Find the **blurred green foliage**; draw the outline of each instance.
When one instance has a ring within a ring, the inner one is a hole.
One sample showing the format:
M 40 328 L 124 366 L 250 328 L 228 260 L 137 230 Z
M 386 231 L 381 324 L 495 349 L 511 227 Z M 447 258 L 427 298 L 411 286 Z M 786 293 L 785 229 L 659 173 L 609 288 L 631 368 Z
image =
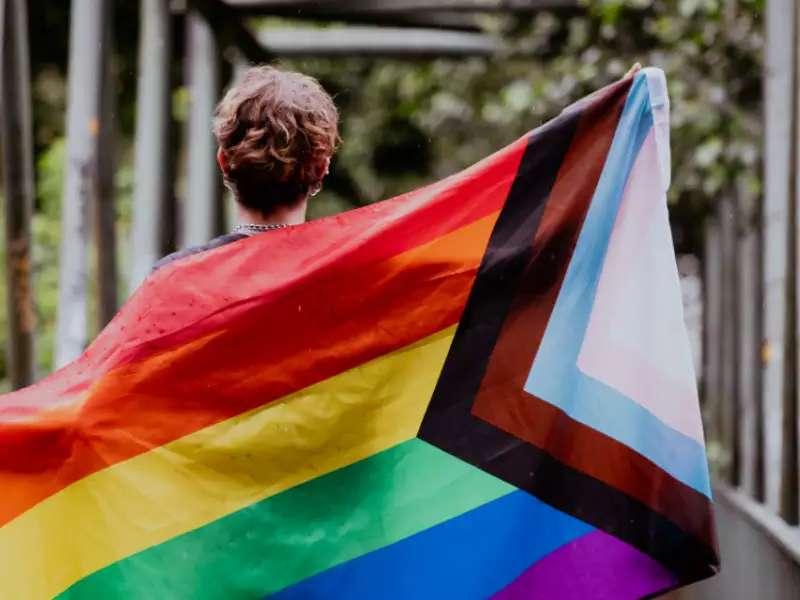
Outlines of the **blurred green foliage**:
M 291 60 L 281 64 L 314 75 L 334 94 L 341 111 L 342 145 L 323 192 L 312 201 L 311 217 L 319 217 L 394 195 L 455 172 L 505 145 L 556 114 L 564 106 L 595 89 L 622 76 L 635 61 L 666 70 L 672 102 L 673 177 L 670 198 L 676 243 L 680 252 L 699 252 L 703 217 L 721 195 L 736 190 L 757 200 L 760 193 L 761 130 L 762 20 L 764 0 L 595 0 L 581 10 L 543 12 L 527 17 L 487 16 L 481 24 L 506 44 L 508 50 L 499 57 L 408 62 L 359 58 Z M 34 224 L 34 266 L 38 321 L 37 351 L 40 373 L 50 370 L 57 294 L 59 223 L 64 152 L 64 128 L 68 3 L 30 3 L 37 182 L 37 203 Z M 133 179 L 132 156 L 138 23 L 136 2 L 116 2 L 115 32 L 119 135 L 117 189 L 120 261 L 126 263 Z M 185 118 L 186 91 L 177 89 L 173 110 L 177 122 Z M 176 19 L 175 48 L 178 56 L 183 45 L 181 23 Z M 0 311 L 0 339 L 5 335 L 5 303 Z M 181 66 L 177 60 L 173 70 L 178 80 Z
M 316 75 L 334 92 L 343 111 L 343 142 L 338 163 L 347 172 L 343 196 L 361 203 L 373 201 L 450 173 L 477 160 L 547 120 L 572 101 L 622 76 L 634 62 L 660 67 L 666 72 L 672 103 L 673 180 L 670 197 L 676 243 L 680 252 L 699 252 L 703 218 L 719 196 L 734 190 L 758 199 L 761 189 L 761 104 L 763 0 L 607 0 L 590 2 L 586 10 L 567 13 L 542 12 L 530 19 L 488 18 L 485 26 L 509 45 L 505 57 L 420 63 L 357 60 L 309 60 L 285 62 L 288 66 Z

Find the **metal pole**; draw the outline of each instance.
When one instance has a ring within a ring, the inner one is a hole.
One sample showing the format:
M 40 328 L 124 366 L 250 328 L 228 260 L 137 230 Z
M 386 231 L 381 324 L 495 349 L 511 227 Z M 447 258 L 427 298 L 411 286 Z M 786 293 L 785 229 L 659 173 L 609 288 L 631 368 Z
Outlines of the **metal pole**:
M 800 280 L 797 275 L 800 216 L 798 205 L 800 198 L 800 126 L 800 41 L 800 8 L 795 1 L 791 9 L 792 20 L 791 69 L 791 126 L 789 130 L 789 230 L 787 254 L 787 331 L 792 332 L 787 337 L 783 415 L 783 453 L 781 483 L 781 515 L 788 524 L 796 525 L 800 522 L 800 462 L 798 438 L 800 431 L 798 403 L 798 371 L 800 367 L 797 336 L 800 332 L 798 315 L 800 291 L 798 287 Z
M 721 285 L 722 281 L 721 264 L 721 239 L 716 215 L 707 220 L 705 227 L 705 244 L 703 262 L 704 271 L 703 282 L 703 305 L 704 335 L 703 358 L 704 362 L 703 387 L 704 412 L 707 419 L 709 441 L 719 446 L 720 436 L 721 362 L 720 357 L 722 318 Z
M 203 17 L 194 11 L 187 14 L 187 52 L 188 66 L 187 71 L 190 94 L 190 106 L 187 130 L 187 192 L 183 207 L 183 229 L 182 242 L 185 246 L 205 243 L 217 234 L 217 216 L 220 193 L 220 178 L 215 160 L 216 146 L 211 130 L 211 124 L 219 89 L 219 54 L 213 32 Z
M 116 219 L 114 175 L 116 168 L 116 124 L 115 103 L 116 90 L 112 57 L 113 40 L 111 24 L 111 11 L 114 6 L 109 6 L 104 31 L 104 60 L 99 138 L 100 151 L 97 157 L 97 173 L 95 189 L 92 200 L 95 247 L 95 259 L 97 282 L 97 309 L 98 329 L 102 329 L 113 317 L 117 309 Z
M 64 187 L 62 201 L 61 246 L 59 280 L 59 297 L 55 351 L 55 367 L 63 366 L 82 352 L 87 340 L 87 295 L 88 241 L 89 235 L 88 214 L 97 157 L 102 84 L 103 54 L 103 31 L 105 15 L 108 5 L 107 1 L 85 0 L 74 0 L 71 13 L 67 123 L 67 140 Z
M 5 206 L 6 284 L 8 314 L 8 376 L 14 389 L 30 384 L 34 377 L 34 307 L 30 274 L 30 227 L 34 197 L 34 182 L 27 11 L 25 0 L 0 0 L 0 52 L 2 56 L 0 94 L 0 134 L 3 156 L 3 186 Z
M 739 356 L 738 374 L 739 408 L 738 437 L 740 461 L 739 466 L 739 481 L 741 488 L 753 498 L 763 501 L 763 416 L 761 408 L 761 394 L 760 375 L 762 335 L 760 325 L 761 303 L 761 284 L 760 271 L 761 243 L 757 222 L 760 200 L 740 186 L 737 190 L 738 207 L 741 227 L 737 240 L 738 286 L 736 293 L 738 298 Z
M 762 217 L 764 247 L 763 270 L 763 326 L 764 342 L 762 382 L 763 386 L 765 459 L 765 502 L 774 513 L 781 513 L 782 478 L 785 450 L 783 441 L 786 363 L 787 336 L 787 326 L 789 295 L 789 229 L 795 226 L 789 221 L 790 181 L 790 145 L 793 141 L 788 124 L 792 123 L 793 101 L 793 18 L 787 18 L 793 11 L 794 0 L 774 0 L 767 3 L 766 13 L 765 84 L 765 122 L 764 199 Z
M 739 394 L 737 373 L 739 369 L 738 345 L 740 330 L 737 297 L 739 281 L 739 266 L 737 260 L 737 245 L 738 219 L 736 202 L 728 196 L 719 201 L 718 219 L 721 242 L 721 314 L 722 318 L 720 330 L 721 343 L 719 347 L 721 376 L 720 414 L 720 440 L 724 453 L 722 475 L 731 485 L 738 486 L 738 410 Z
M 169 135 L 171 118 L 170 95 L 171 38 L 169 3 L 162 0 L 141 0 L 141 28 L 139 44 L 139 71 L 137 89 L 137 112 L 135 158 L 136 180 L 134 194 L 132 237 L 133 248 L 129 282 L 131 290 L 137 287 L 148 274 L 152 266 L 162 253 L 162 233 L 161 222 L 165 207 L 171 205 L 171 174 L 169 150 Z

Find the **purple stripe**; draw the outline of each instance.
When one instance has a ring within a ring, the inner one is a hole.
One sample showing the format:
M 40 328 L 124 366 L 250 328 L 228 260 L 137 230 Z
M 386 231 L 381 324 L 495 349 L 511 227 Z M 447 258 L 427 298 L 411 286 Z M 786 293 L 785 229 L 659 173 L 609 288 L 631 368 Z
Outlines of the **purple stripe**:
M 493 597 L 498 600 L 534 599 L 584 600 L 589 597 L 595 600 L 618 600 L 635 599 L 671 588 L 677 583 L 676 578 L 658 562 L 627 544 L 601 531 L 594 531 L 566 544 L 530 566 L 524 573 Z

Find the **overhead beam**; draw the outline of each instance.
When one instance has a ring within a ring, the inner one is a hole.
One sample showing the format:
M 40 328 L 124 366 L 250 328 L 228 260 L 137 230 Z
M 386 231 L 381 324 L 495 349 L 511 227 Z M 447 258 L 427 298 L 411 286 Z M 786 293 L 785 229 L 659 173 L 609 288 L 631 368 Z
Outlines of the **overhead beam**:
M 242 21 L 242 16 L 235 11 L 222 0 L 188 0 L 188 10 L 197 12 L 213 29 L 217 44 L 224 56 L 227 50 L 234 49 L 248 61 L 252 63 L 270 62 L 273 58 L 256 39 Z M 232 58 L 239 58 L 228 55 L 229 62 L 236 62 Z
M 483 13 L 441 10 L 407 11 L 375 9 L 358 5 L 350 8 L 346 5 L 330 5 L 322 2 L 319 6 L 304 3 L 299 6 L 286 5 L 262 8 L 258 7 L 240 7 L 224 2 L 230 15 L 239 19 L 258 15 L 283 17 L 295 20 L 318 21 L 333 21 L 352 24 L 379 25 L 399 27 L 421 27 L 462 31 L 481 31 L 480 18 Z
M 488 35 L 467 32 L 362 26 L 324 28 L 271 28 L 260 31 L 257 38 L 270 54 L 280 57 L 337 57 L 348 56 L 410 58 L 482 56 L 492 55 L 501 49 L 501 44 Z
M 449 11 L 401 12 L 378 12 L 338 11 L 331 13 L 323 11 L 306 11 L 298 18 L 309 20 L 339 21 L 354 24 L 366 24 L 402 27 L 421 27 L 462 31 L 481 31 L 478 14 Z
M 469 31 L 481 31 L 479 16 L 489 13 L 510 13 L 527 14 L 548 9 L 580 9 L 582 5 L 578 0 L 378 0 L 224 0 L 225 4 L 236 13 L 243 16 L 266 15 L 317 21 L 338 21 L 357 24 L 385 25 L 399 27 L 422 27 Z
M 319 9 L 308 10 L 284 9 L 275 9 L 268 12 L 269 16 L 276 16 L 296 20 L 322 22 L 339 22 L 351 24 L 378 25 L 397 27 L 419 27 L 460 31 L 481 31 L 480 14 L 455 11 L 434 11 L 412 12 L 388 11 L 390 12 L 374 11 L 363 12 L 356 10 L 344 11 L 333 6 L 333 10 Z M 245 12 L 232 11 L 237 15 L 250 16 Z
M 498 44 L 487 37 L 478 36 L 477 16 L 473 13 L 442 10 L 467 5 L 447 0 L 443 3 L 402 0 L 398 3 L 346 0 L 338 2 L 299 0 L 268 0 L 264 2 L 245 2 L 241 0 L 188 0 L 187 7 L 198 12 L 212 26 L 220 51 L 232 62 L 239 60 L 229 52 L 233 49 L 250 63 L 264 63 L 278 57 L 327 56 L 334 57 L 357 54 L 373 57 L 424 58 L 428 57 L 490 55 L 498 49 Z M 374 25 L 391 24 L 395 27 L 368 30 L 367 26 L 350 29 L 271 29 L 267 39 L 264 34 L 254 35 L 241 19 L 255 14 L 259 14 L 361 23 Z M 567 2 L 574 7 L 576 0 L 551 0 L 556 3 Z M 480 5 L 486 8 L 497 4 L 483 0 Z M 517 0 L 527 6 L 532 0 Z M 456 37 L 472 33 L 475 37 Z M 450 29 L 444 33 L 438 29 Z
M 325 12 L 329 14 L 353 12 L 380 14 L 391 12 L 395 13 L 429 11 L 527 13 L 548 9 L 575 8 L 580 6 L 579 0 L 224 0 L 228 5 L 248 14 L 284 14 L 288 12 L 297 14 L 309 11 Z

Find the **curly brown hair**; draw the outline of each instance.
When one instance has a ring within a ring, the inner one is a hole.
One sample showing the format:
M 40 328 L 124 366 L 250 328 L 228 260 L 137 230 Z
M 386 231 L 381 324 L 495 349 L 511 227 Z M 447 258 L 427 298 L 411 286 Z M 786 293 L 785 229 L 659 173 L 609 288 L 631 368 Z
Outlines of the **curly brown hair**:
M 293 205 L 319 187 L 326 172 L 326 167 L 338 144 L 338 111 L 331 97 L 314 78 L 295 72 L 283 71 L 271 66 L 257 66 L 247 70 L 239 82 L 229 89 L 216 108 L 213 130 L 225 161 L 225 181 L 235 194 L 238 202 L 248 208 L 268 214 L 276 207 Z

